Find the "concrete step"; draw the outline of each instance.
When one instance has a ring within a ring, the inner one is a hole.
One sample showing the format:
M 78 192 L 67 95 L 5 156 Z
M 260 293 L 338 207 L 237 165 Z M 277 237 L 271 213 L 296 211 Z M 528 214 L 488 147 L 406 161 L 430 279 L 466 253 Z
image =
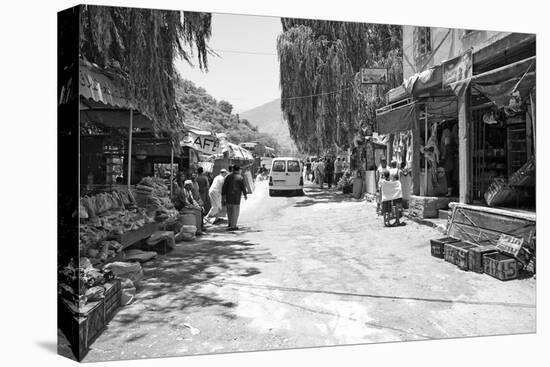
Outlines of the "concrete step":
M 451 211 L 449 210 L 443 209 L 439 209 L 438 212 L 438 217 L 441 219 L 443 219 L 447 220 L 449 215 L 450 215 Z

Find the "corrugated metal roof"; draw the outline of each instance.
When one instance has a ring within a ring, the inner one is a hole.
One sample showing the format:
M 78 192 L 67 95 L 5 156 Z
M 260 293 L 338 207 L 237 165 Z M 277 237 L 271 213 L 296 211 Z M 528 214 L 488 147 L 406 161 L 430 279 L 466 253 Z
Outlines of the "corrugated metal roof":
M 97 67 L 87 61 L 81 60 L 79 67 L 79 94 L 83 97 L 107 105 L 124 109 L 136 109 L 136 106 L 127 98 L 126 98 L 122 80 L 113 73 L 109 73 L 104 70 Z

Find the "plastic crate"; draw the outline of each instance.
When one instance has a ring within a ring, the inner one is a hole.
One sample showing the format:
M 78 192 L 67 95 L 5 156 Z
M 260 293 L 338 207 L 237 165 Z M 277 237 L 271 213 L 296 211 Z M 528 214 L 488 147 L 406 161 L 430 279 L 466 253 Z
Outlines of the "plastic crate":
M 431 255 L 435 257 L 443 259 L 444 257 L 444 245 L 447 243 L 452 243 L 461 241 L 452 237 L 442 237 L 442 238 L 430 240 L 431 250 Z
M 518 261 L 512 257 L 496 252 L 498 253 L 486 254 L 483 256 L 484 272 L 502 281 L 514 279 L 518 278 L 518 269 L 519 271 Z

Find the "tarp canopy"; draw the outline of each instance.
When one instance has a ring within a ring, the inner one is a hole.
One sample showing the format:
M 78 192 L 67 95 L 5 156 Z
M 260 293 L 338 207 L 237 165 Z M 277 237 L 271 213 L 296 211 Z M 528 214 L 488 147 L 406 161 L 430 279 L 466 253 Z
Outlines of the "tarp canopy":
M 404 106 L 378 113 L 376 117 L 377 125 L 377 132 L 380 134 L 387 134 L 416 129 L 418 125 L 418 117 L 417 104 L 414 102 Z
M 442 65 L 438 65 L 431 68 L 415 74 L 405 79 L 401 85 L 390 90 L 387 94 L 389 103 L 396 102 L 409 97 L 419 97 L 424 96 L 430 92 L 441 87 L 442 79 Z
M 223 153 L 228 152 L 228 154 L 229 158 L 236 159 L 252 160 L 254 159 L 252 154 L 247 150 L 235 144 L 226 141 L 223 148 Z
M 492 101 L 499 107 L 508 106 L 511 98 L 517 93 L 521 99 L 527 97 L 536 83 L 536 56 L 528 58 L 469 78 L 450 84 L 451 88 L 456 95 L 460 95 L 465 92 L 468 86 L 470 86 L 483 94 Z

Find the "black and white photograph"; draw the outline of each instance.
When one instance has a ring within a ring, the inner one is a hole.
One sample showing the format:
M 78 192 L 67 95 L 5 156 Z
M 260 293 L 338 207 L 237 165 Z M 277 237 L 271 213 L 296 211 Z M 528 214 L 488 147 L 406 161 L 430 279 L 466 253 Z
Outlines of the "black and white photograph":
M 181 4 L 182 10 L 81 4 L 57 12 L 57 168 L 58 192 L 57 201 L 57 353 L 83 363 L 306 348 L 528 334 L 537 333 L 537 193 L 536 188 L 537 132 L 537 34 L 522 31 L 461 28 L 423 25 L 411 17 L 410 24 L 383 23 L 351 21 L 199 11 Z M 443 11 L 437 24 L 446 24 Z

